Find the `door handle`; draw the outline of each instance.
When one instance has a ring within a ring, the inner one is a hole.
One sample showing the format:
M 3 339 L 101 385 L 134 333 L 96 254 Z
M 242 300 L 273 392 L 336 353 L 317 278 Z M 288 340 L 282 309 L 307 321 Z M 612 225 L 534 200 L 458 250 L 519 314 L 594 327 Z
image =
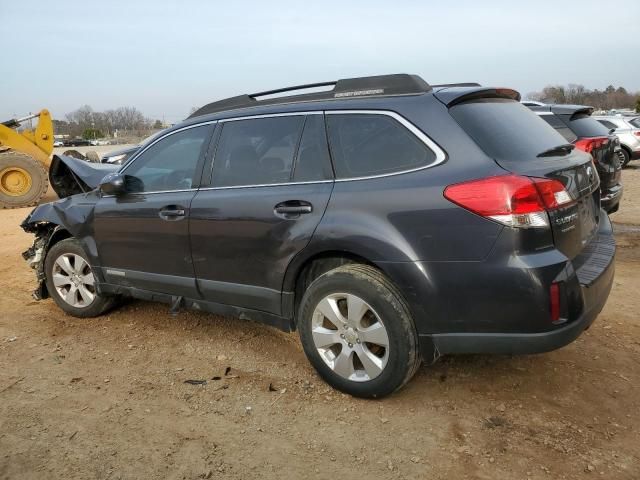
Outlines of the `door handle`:
M 164 206 L 159 212 L 160 219 L 167 220 L 179 220 L 185 217 L 185 208 L 181 206 L 175 205 Z
M 311 204 L 309 202 L 296 200 L 291 200 L 293 201 L 288 201 L 277 204 L 274 208 L 274 211 L 277 216 L 282 216 L 285 218 L 296 218 L 302 214 L 307 214 L 312 213 L 313 209 Z

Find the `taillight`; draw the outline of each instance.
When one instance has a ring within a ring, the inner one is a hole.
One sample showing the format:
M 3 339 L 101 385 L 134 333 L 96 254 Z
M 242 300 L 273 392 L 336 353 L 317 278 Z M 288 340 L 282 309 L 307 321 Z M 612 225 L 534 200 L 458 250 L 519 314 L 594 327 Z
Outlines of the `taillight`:
M 549 227 L 549 222 L 547 211 L 566 206 L 573 201 L 561 182 L 552 179 L 527 177 L 514 175 L 504 175 L 475 180 L 452 185 L 445 188 L 444 193 L 445 198 L 458 205 L 479 215 L 513 227 Z
M 587 153 L 592 153 L 592 151 L 606 145 L 609 141 L 609 137 L 594 137 L 590 138 L 585 138 L 575 141 L 575 147 Z
M 636 130 L 632 133 L 636 136 L 640 137 L 640 130 Z

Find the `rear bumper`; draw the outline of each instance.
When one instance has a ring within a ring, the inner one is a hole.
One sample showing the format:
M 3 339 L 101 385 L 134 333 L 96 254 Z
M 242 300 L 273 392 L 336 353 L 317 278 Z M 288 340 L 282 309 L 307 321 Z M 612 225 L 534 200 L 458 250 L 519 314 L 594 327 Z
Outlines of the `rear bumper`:
M 591 325 L 603 308 L 609 295 L 612 285 L 615 267 L 612 261 L 598 279 L 591 286 L 582 288 L 585 300 L 585 310 L 581 317 L 569 324 L 548 332 L 516 334 L 512 333 L 505 334 L 493 333 L 467 334 L 469 333 L 437 334 L 420 336 L 420 345 L 427 353 L 426 357 L 431 358 L 430 350 L 435 346 L 440 354 L 466 354 L 470 353 L 501 354 L 528 354 L 548 352 L 563 347 L 576 339 Z
M 601 205 L 604 210 L 608 213 L 613 213 L 617 211 L 622 197 L 623 191 L 623 186 L 619 184 L 610 188 L 604 192 L 601 198 Z
M 420 294 L 427 317 L 416 319 L 421 351 L 425 361 L 430 362 L 442 354 L 527 354 L 547 352 L 569 344 L 591 325 L 606 303 L 613 283 L 615 267 L 615 244 L 611 224 L 607 215 L 602 211 L 598 233 L 579 256 L 570 261 L 557 252 L 539 253 L 539 262 L 509 260 L 518 266 L 512 269 L 501 267 L 496 269 L 486 262 L 484 266 L 468 264 L 455 272 L 457 278 L 447 285 L 439 285 L 437 297 L 446 304 L 443 309 L 426 311 L 431 303 L 425 294 Z M 553 325 L 550 321 L 548 292 L 550 283 L 561 281 L 566 295 L 563 319 L 566 323 Z M 429 331 L 423 321 L 430 318 L 429 313 L 442 317 L 438 329 Z M 432 270 L 432 281 L 437 282 L 437 271 Z M 444 269 L 449 270 L 457 267 L 447 263 Z M 474 296 L 476 290 L 481 290 L 483 294 Z M 453 292 L 448 291 L 459 287 Z

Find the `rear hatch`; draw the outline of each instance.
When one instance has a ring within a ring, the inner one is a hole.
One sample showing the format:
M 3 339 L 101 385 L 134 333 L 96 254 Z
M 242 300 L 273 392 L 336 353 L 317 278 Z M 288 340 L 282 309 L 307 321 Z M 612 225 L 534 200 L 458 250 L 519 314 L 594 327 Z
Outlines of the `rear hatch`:
M 620 183 L 622 163 L 619 153 L 620 145 L 618 137 L 611 133 L 609 129 L 590 116 L 590 109 L 579 110 L 571 114 L 559 114 L 558 116 L 572 131 L 578 138 L 574 143 L 578 149 L 591 154 L 598 168 L 602 187 L 606 190 Z
M 528 108 L 511 98 L 480 98 L 476 95 L 468 100 L 463 98 L 448 103 L 450 114 L 474 140 L 486 154 L 492 158 L 503 168 L 509 172 L 525 177 L 557 180 L 563 184 L 572 201 L 558 208 L 547 212 L 555 246 L 570 259 L 575 258 L 597 233 L 600 211 L 599 178 L 590 155 L 576 148 Z

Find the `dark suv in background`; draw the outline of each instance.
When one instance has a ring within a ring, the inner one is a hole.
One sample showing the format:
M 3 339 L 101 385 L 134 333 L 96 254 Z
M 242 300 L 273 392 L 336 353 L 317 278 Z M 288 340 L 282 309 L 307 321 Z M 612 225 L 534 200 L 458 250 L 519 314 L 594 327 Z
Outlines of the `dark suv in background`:
M 601 186 L 601 200 L 602 206 L 607 213 L 613 213 L 618 210 L 623 191 L 621 180 L 621 173 L 625 158 L 618 137 L 590 115 L 594 112 L 592 107 L 575 105 L 555 105 L 529 105 L 528 107 L 537 114 L 563 136 L 569 144 L 592 155 L 600 178 Z
M 600 208 L 599 180 L 591 156 L 566 144 L 567 140 L 520 103 L 517 91 L 473 85 L 430 85 L 415 75 L 393 75 L 352 79 L 311 86 L 333 86 L 333 90 L 265 99 L 272 93 L 297 92 L 301 87 L 241 96 L 206 105 L 183 122 L 141 146 L 128 163 L 104 179 L 98 189 L 35 208 L 22 225 L 37 236 L 33 246 L 24 255 L 41 281 L 35 298 L 51 296 L 64 311 L 80 317 L 101 315 L 122 296 L 169 302 L 174 310 L 187 307 L 262 321 L 288 331 L 298 329 L 306 355 L 322 377 L 334 387 L 357 396 L 376 397 L 394 392 L 410 379 L 422 361 L 432 362 L 445 353 L 532 353 L 552 350 L 573 341 L 591 324 L 606 302 L 613 280 L 615 246 L 608 217 Z

